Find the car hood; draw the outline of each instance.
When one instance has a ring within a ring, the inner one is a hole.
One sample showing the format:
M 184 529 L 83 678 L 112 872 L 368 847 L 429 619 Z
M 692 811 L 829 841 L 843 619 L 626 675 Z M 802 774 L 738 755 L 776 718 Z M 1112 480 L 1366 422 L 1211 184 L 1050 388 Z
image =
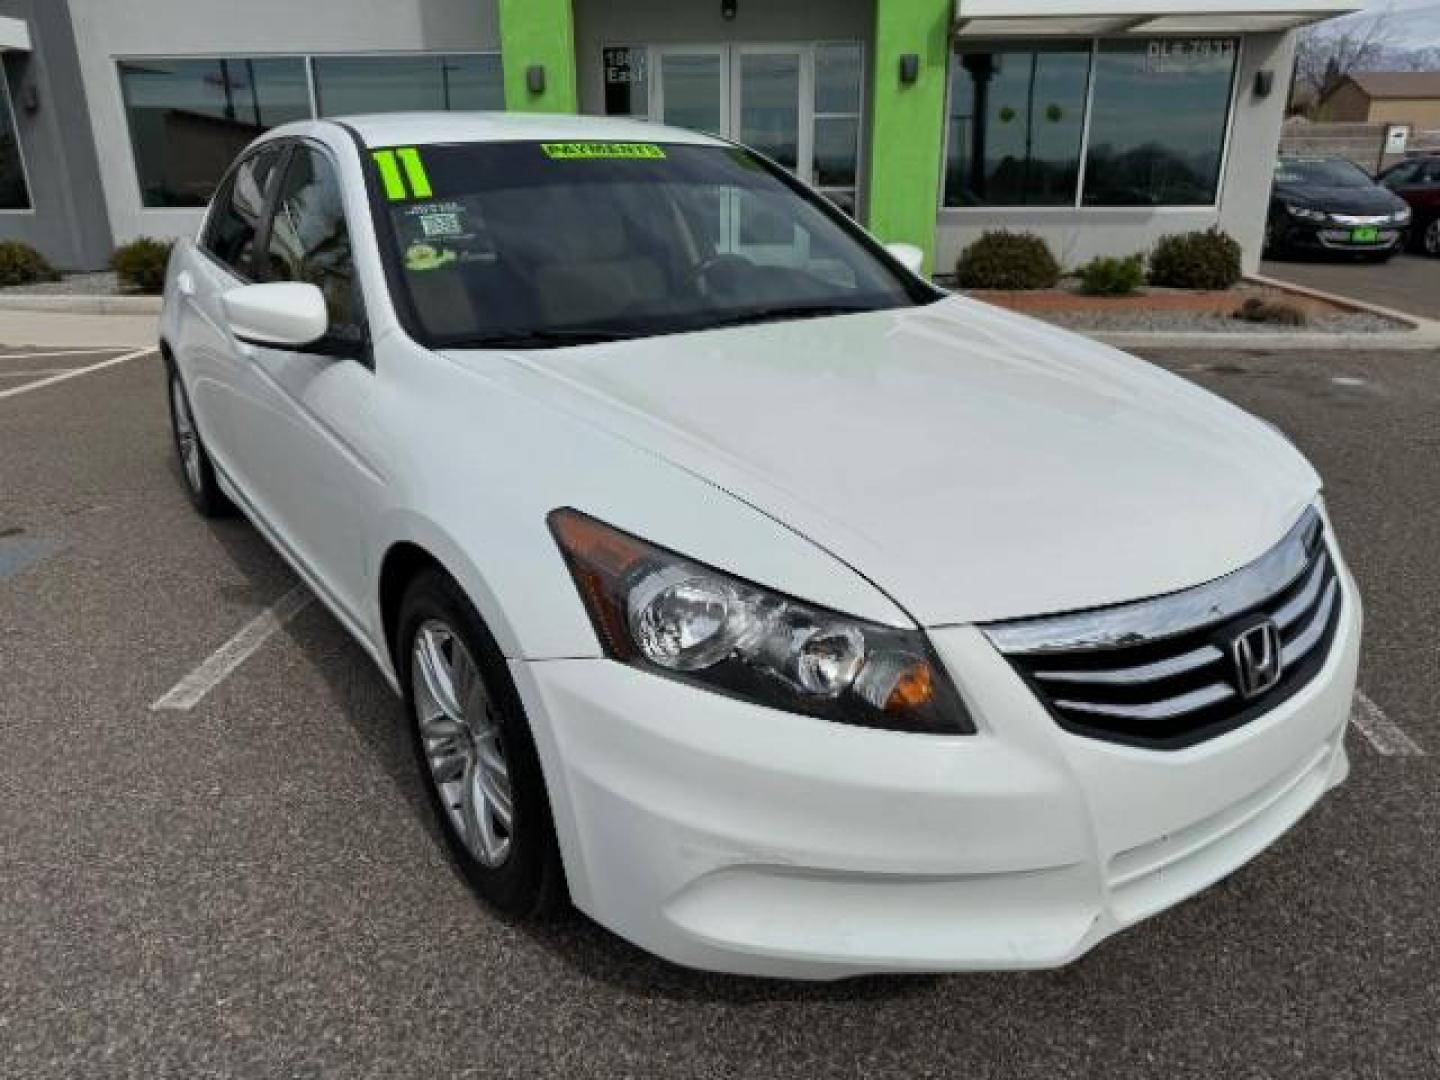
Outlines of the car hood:
M 1333 213 L 1364 214 L 1390 213 L 1404 206 L 1404 201 L 1393 193 L 1381 187 L 1344 187 L 1277 185 L 1276 192 L 1280 198 Z
M 925 626 L 975 622 L 1098 606 L 1168 592 L 1220 576 L 1254 559 L 1279 540 L 1320 487 L 1317 475 L 1281 435 L 1224 401 L 1145 362 L 1085 339 L 971 300 L 952 297 L 924 307 L 651 338 L 632 342 L 513 354 L 549 400 L 719 486 L 821 546 L 871 580 Z M 729 570 L 744 574 L 743 551 Z

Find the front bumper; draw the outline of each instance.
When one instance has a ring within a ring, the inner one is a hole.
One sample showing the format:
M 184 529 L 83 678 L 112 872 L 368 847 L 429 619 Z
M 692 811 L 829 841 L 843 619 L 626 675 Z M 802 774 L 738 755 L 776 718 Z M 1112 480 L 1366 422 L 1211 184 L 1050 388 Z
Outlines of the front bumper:
M 1391 223 L 1375 225 L 1375 240 L 1359 241 L 1354 239 L 1355 227 L 1337 224 L 1305 221 L 1286 218 L 1277 230 L 1276 238 L 1284 247 L 1296 250 L 1365 254 L 1400 250 L 1404 247 L 1407 226 Z
M 1070 962 L 1111 934 L 1208 886 L 1265 849 L 1349 772 L 1343 741 L 1359 661 L 1360 607 L 1352 579 L 1343 571 L 1344 608 L 1329 657 L 1313 681 L 1273 711 L 1224 736 L 1174 753 L 1132 748 L 1065 733 L 978 630 L 967 626 L 931 631 L 936 649 L 959 683 L 981 730 L 976 736 L 939 738 L 859 729 L 773 712 L 598 659 L 512 663 L 540 745 L 572 897 L 579 908 L 629 940 L 679 964 L 727 972 L 799 978 L 836 978 L 870 972 L 1042 968 Z

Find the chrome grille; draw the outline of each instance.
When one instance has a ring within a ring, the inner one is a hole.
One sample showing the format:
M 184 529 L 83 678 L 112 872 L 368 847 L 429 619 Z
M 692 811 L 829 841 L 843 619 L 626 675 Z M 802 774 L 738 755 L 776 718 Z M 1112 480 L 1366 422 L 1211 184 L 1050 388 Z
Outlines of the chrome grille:
M 1178 749 L 1230 731 L 1279 704 L 1309 682 L 1323 664 L 1339 620 L 1341 597 L 1339 577 L 1325 541 L 1322 518 L 1312 507 L 1275 548 L 1247 567 L 1196 588 L 1142 602 L 1054 617 L 989 624 L 982 628 L 1065 729 L 1082 735 L 1156 749 Z M 1277 627 L 1281 661 L 1278 682 L 1248 699 L 1242 692 L 1235 641 L 1242 632 L 1268 620 Z

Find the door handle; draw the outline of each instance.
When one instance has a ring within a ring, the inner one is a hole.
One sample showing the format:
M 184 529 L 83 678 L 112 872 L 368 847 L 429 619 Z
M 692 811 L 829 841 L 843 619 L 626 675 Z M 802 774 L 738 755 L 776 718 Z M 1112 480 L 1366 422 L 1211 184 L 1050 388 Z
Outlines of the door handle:
M 182 296 L 186 297 L 190 297 L 194 296 L 196 289 L 193 275 L 187 270 L 182 270 L 177 275 L 175 281 L 177 289 Z

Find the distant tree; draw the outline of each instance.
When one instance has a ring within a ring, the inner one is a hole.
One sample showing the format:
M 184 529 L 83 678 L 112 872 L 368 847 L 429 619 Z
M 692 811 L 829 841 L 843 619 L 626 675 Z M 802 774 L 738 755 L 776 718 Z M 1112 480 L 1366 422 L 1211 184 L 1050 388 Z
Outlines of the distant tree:
M 1299 35 L 1295 61 L 1295 96 L 1318 103 L 1352 72 L 1378 69 L 1388 54 L 1394 51 L 1391 47 L 1392 11 L 1388 8 L 1372 17 L 1344 19 L 1335 24 L 1323 23 L 1304 28 Z

